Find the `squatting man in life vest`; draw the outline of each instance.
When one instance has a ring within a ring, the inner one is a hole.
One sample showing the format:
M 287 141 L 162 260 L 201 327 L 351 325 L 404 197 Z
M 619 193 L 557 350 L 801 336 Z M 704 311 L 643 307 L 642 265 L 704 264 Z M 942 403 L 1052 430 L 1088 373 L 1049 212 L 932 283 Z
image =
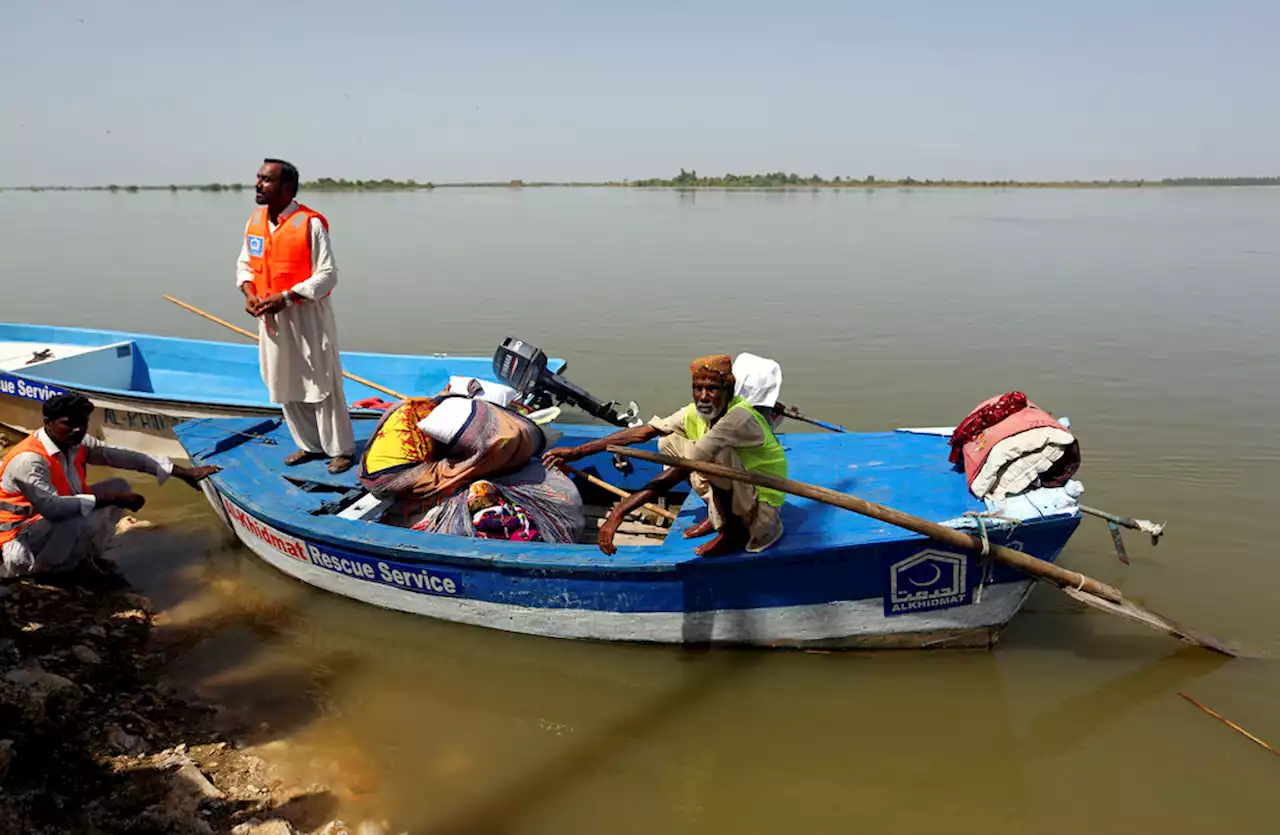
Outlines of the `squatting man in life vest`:
M 734 397 L 735 385 L 731 356 L 715 355 L 695 360 L 691 365 L 693 402 L 666 418 L 654 418 L 648 425 L 630 428 L 573 448 L 556 448 L 544 453 L 543 461 L 550 469 L 602 451 L 609 445 L 633 445 L 659 437 L 658 449 L 663 454 L 717 463 L 737 469 L 784 477 L 788 474 L 785 453 L 767 421 L 741 397 Z M 655 498 L 685 478 L 708 505 L 708 519 L 684 531 L 684 538 L 697 538 L 717 531 L 715 538 L 694 550 L 700 556 L 715 556 L 742 549 L 757 553 L 776 543 L 783 533 L 780 512 L 785 495 L 777 491 L 673 468 L 668 469 L 614 509 L 599 531 L 598 545 L 605 554 L 615 554 L 614 536 L 626 514 Z
M 354 435 L 344 389 L 335 318 L 329 297 L 337 283 L 338 274 L 330 243 L 328 223 L 323 215 L 297 202 L 299 175 L 297 168 L 284 160 L 266 159 L 257 174 L 256 201 L 259 206 L 247 223 L 236 270 L 237 284 L 245 298 L 245 312 L 259 319 L 260 369 L 271 402 L 280 404 L 290 432 L 299 449 L 284 459 L 289 466 L 328 456 L 330 473 L 341 473 L 353 465 Z
M 171 475 L 198 489 L 198 483 L 221 468 L 214 466 L 187 468 L 162 458 L 108 445 L 86 434 L 94 405 L 83 395 L 72 393 L 53 396 L 43 404 L 44 426 L 8 450 L 0 467 L 0 579 L 32 574 L 72 572 L 71 577 L 90 585 L 116 588 L 126 584 L 111 562 L 102 556 L 123 511 L 137 512 L 146 501 L 123 478 L 114 478 L 90 485 L 86 466 L 90 464 L 153 474 L 162 485 Z

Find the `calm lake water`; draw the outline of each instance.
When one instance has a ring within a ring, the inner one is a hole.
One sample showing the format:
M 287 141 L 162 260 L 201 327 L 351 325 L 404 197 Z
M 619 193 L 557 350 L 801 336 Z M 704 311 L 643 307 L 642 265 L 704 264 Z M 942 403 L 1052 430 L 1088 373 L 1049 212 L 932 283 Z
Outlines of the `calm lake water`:
M 332 780 L 350 817 L 373 811 L 403 830 L 432 833 L 1046 832 L 1274 832 L 1278 760 L 1176 696 L 1182 690 L 1264 739 L 1280 746 L 1280 584 L 1273 516 L 1280 505 L 1280 361 L 1280 190 L 700 192 L 495 190 L 303 195 L 330 218 L 341 281 L 335 296 L 344 349 L 488 354 L 505 335 L 517 335 L 569 360 L 569 376 L 594 393 L 663 414 L 688 400 L 687 361 L 700 354 L 751 350 L 782 362 L 785 399 L 812 415 L 860 430 L 956 423 L 981 399 L 1016 388 L 1072 422 L 1081 443 L 1087 503 L 1170 524 L 1157 549 L 1127 533 L 1132 566 L 1118 564 L 1104 525 L 1087 519 L 1061 559 L 1169 616 L 1244 646 L 1250 658 L 1223 660 L 1078 606 L 1050 588 L 1038 588 L 995 651 L 844 655 L 597 646 L 509 635 L 382 612 L 302 587 L 225 544 L 210 509 L 182 484 L 150 489 L 145 516 L 163 525 L 136 538 L 125 561 L 131 576 L 161 604 L 176 676 L 267 724 L 261 732 L 299 779 Z M 1 319 L 235 339 L 162 300 L 163 292 L 243 323 L 232 271 L 252 195 L 0 193 Z

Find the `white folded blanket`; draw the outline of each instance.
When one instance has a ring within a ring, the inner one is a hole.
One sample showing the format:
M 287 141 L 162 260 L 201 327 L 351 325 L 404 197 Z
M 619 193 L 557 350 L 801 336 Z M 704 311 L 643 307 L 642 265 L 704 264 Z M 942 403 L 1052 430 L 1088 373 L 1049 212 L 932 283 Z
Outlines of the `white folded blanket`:
M 1015 434 L 994 445 L 970 487 L 974 495 L 980 498 L 1000 499 L 1023 492 L 1043 473 L 1050 469 L 1074 442 L 1074 437 L 1064 429 L 1049 427 L 1039 427 Z

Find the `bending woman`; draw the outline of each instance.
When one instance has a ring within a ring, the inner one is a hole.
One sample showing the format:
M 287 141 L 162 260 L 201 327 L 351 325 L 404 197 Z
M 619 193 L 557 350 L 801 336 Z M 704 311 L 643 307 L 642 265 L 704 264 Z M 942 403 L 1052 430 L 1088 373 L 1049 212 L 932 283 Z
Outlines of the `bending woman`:
M 534 516 L 544 540 L 560 542 L 575 541 L 585 526 L 580 497 L 572 482 L 561 473 L 545 469 L 538 459 L 548 444 L 543 429 L 524 416 L 485 401 L 458 396 L 407 399 L 388 410 L 375 429 L 362 456 L 359 474 L 360 482 L 378 497 L 396 499 L 396 503 L 384 516 L 382 521 L 432 532 L 475 535 L 467 507 L 467 488 L 478 479 L 490 480 L 504 496 Z

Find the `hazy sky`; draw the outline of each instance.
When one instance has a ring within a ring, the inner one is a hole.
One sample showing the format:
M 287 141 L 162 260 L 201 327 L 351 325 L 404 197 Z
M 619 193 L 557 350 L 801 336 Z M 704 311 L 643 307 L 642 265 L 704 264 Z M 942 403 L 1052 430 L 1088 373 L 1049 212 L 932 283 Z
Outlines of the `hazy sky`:
M 681 166 L 707 174 L 783 170 L 830 175 L 933 178 L 1089 178 L 1278 173 L 1280 52 L 1275 46 L 1280 2 L 1073 0 L 998 2 L 666 2 L 662 0 L 407 2 L 213 2 L 3 0 L 0 22 L 0 184 L 78 184 L 249 181 L 262 156 L 283 156 L 299 164 L 303 177 L 412 178 L 422 181 L 612 179 L 673 175 Z

